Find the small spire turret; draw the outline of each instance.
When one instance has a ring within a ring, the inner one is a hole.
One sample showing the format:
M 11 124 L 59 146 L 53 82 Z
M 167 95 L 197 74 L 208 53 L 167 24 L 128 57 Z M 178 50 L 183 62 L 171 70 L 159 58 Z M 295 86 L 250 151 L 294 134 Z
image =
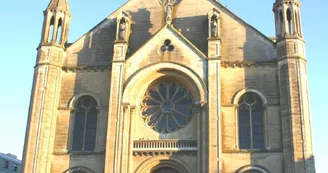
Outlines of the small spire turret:
M 280 38 L 286 36 L 295 36 L 302 37 L 301 19 L 300 16 L 300 4 L 299 0 L 277 0 L 274 4 L 273 10 L 275 14 L 276 30 L 276 34 L 277 38 Z
M 68 38 L 69 27 L 71 16 L 68 0 L 51 0 L 48 6 L 44 12 L 44 22 L 43 26 L 42 37 L 40 45 L 55 45 L 64 47 L 66 42 L 67 42 Z

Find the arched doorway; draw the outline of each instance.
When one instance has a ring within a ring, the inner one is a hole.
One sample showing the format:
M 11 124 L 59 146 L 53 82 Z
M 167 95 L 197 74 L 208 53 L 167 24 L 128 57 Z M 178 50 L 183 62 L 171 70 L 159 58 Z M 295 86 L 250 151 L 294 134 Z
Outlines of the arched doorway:
M 243 173 L 262 173 L 260 171 L 254 170 L 250 170 L 245 172 Z
M 159 168 L 153 171 L 150 172 L 152 173 L 181 173 L 179 171 L 173 168 L 167 167 L 162 167 L 160 168 Z

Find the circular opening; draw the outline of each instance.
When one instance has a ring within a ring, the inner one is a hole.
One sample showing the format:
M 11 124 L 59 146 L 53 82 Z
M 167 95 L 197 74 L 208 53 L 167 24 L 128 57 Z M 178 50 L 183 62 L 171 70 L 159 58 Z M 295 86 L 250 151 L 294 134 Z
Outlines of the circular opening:
M 146 92 L 142 99 L 141 110 L 141 116 L 144 123 L 151 128 L 156 131 L 160 133 L 171 133 L 179 130 L 183 128 L 188 124 L 191 119 L 193 112 L 192 107 L 194 103 L 194 100 L 189 90 L 184 86 L 176 82 L 172 81 L 162 81 L 164 82 L 157 83 L 151 86 Z
M 169 46 L 171 44 L 171 40 L 167 39 L 164 41 L 164 45 L 167 46 Z

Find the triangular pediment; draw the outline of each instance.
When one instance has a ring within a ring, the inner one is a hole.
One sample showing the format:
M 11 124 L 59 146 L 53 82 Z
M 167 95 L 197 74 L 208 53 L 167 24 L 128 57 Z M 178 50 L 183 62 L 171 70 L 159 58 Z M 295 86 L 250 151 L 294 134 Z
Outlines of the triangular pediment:
M 207 57 L 194 45 L 177 30 L 173 26 L 169 25 L 164 25 L 159 31 L 134 53 L 128 58 L 128 62 L 141 63 L 154 63 L 164 61 L 170 61 L 182 64 L 187 64 L 193 61 L 199 62 L 199 60 L 203 60 Z
M 205 0 L 201 1 L 202 7 L 195 10 L 195 6 L 200 3 L 199 0 L 182 0 L 175 8 L 172 24 L 172 26 L 165 26 L 163 6 L 157 1 L 137 0 L 129 0 L 105 19 L 74 43 L 67 48 L 67 66 L 72 66 L 79 65 L 83 66 L 90 65 L 110 65 L 113 54 L 113 42 L 115 41 L 116 29 L 116 18 L 120 12 L 126 12 L 131 18 L 131 33 L 129 43 L 130 55 L 134 56 L 139 51 L 160 32 L 166 28 L 168 32 L 175 33 L 176 37 L 180 37 L 182 41 L 191 47 L 198 54 L 207 56 L 208 46 L 208 28 L 207 24 L 208 20 L 208 12 L 214 9 L 220 12 L 221 22 L 221 32 L 222 48 L 221 56 L 223 61 L 268 61 L 276 58 L 275 43 L 267 37 L 229 10 L 220 3 L 214 0 Z

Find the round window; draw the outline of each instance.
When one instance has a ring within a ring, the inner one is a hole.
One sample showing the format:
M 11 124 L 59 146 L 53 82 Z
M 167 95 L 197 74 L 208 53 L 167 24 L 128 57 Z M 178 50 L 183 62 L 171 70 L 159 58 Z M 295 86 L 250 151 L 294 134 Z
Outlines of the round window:
M 142 100 L 141 109 L 141 116 L 145 124 L 154 130 L 161 133 L 171 133 L 185 127 L 191 119 L 193 112 L 192 108 L 194 101 L 188 89 L 182 85 L 175 82 L 169 81 L 158 83 L 149 88 L 145 94 Z

